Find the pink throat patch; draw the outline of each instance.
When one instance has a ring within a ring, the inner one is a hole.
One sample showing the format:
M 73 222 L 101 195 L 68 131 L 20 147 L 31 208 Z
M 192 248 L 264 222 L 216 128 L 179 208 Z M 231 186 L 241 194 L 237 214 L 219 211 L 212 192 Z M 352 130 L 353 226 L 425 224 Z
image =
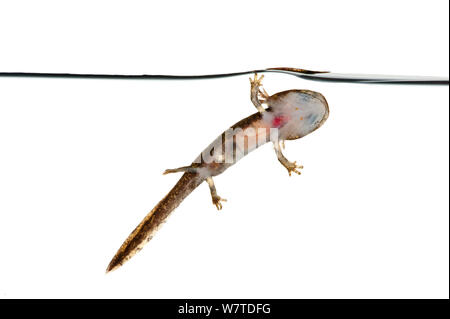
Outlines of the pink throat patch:
M 272 121 L 272 127 L 279 128 L 284 125 L 287 121 L 288 120 L 285 116 L 281 115 L 280 116 L 276 116 Z

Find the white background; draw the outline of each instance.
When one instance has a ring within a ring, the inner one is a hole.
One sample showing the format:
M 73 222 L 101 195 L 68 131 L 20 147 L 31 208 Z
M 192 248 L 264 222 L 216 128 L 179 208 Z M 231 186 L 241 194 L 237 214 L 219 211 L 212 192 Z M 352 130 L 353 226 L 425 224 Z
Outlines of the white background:
M 188 197 L 144 250 L 118 270 L 105 276 L 106 266 L 127 235 L 176 182 L 180 175 L 161 175 L 165 169 L 189 164 L 215 137 L 232 124 L 255 111 L 249 99 L 248 77 L 198 81 L 132 81 L 0 78 L 0 297 L 142 297 L 149 298 L 246 297 L 263 298 L 448 298 L 449 294 L 449 137 L 449 87 L 390 86 L 309 82 L 286 75 L 268 74 L 263 82 L 269 93 L 296 88 L 316 90 L 327 96 L 331 114 L 324 127 L 303 139 L 286 143 L 285 156 L 306 166 L 302 175 L 290 177 L 278 162 L 270 144 L 264 146 L 215 179 L 218 194 L 228 199 L 220 213 L 213 207 L 207 185 L 202 185 Z M 0 71 L 104 73 L 144 73 L 199 74 L 284 66 L 354 73 L 377 73 L 448 76 L 449 44 L 448 1 L 243 1 L 218 3 L 190 1 L 152 3 L 143 1 L 2 1 L 0 5 Z

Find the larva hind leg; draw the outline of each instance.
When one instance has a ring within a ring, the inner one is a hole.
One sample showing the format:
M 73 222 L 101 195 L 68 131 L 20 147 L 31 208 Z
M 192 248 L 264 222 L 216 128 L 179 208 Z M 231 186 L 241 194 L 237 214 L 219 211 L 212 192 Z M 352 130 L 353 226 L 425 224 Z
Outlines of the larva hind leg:
M 197 168 L 190 166 L 183 166 L 185 167 L 181 167 L 173 169 L 166 169 L 163 173 L 163 175 L 170 174 L 168 173 L 186 172 L 197 173 Z
M 212 177 L 208 177 L 207 176 L 206 181 L 208 185 L 209 186 L 213 204 L 214 204 L 219 211 L 220 209 L 221 211 L 222 207 L 221 201 L 227 201 L 227 200 L 218 196 L 216 190 Z

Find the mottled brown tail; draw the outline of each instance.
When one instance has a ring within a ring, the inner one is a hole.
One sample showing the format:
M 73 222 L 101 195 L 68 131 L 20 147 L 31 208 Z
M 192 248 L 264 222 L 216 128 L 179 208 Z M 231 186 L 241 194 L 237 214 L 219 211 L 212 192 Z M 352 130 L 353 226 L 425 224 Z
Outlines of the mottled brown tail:
M 134 230 L 128 237 L 119 249 L 111 261 L 107 268 L 107 272 L 114 270 L 122 265 L 142 248 L 153 236 L 158 228 L 166 219 L 169 215 L 197 186 L 203 182 L 203 179 L 194 173 L 184 173 L 182 177 L 169 193 L 165 196 Z

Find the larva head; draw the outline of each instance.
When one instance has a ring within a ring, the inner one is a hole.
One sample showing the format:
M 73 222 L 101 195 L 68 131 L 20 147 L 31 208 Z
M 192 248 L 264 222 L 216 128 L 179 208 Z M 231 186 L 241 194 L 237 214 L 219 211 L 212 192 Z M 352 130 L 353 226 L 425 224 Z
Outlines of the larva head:
M 278 135 L 280 140 L 290 140 L 300 138 L 316 130 L 325 122 L 329 114 L 329 109 L 328 104 L 324 96 L 317 92 L 306 90 L 290 90 L 274 94 L 270 97 L 268 103 L 270 110 L 266 116 L 266 121 L 270 121 L 270 125 L 279 129 Z

